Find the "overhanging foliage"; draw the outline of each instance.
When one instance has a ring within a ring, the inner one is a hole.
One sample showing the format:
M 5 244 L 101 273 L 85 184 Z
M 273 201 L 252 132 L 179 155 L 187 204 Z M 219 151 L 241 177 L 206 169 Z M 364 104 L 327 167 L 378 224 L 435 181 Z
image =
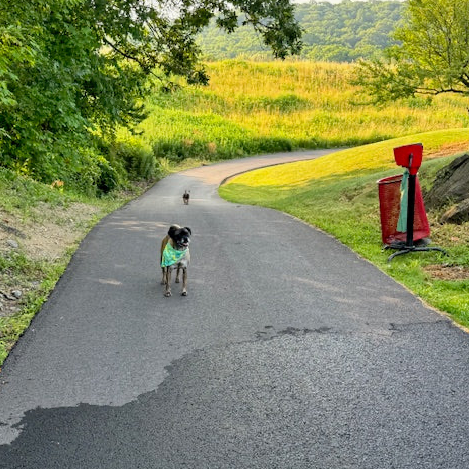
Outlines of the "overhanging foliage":
M 46 182 L 60 179 L 69 184 L 83 184 L 83 173 L 87 174 L 86 185 L 97 186 L 104 176 L 107 188 L 119 182 L 118 166 L 103 158 L 103 141 L 111 142 L 117 125 L 131 127 L 143 117 L 141 104 L 151 77 L 166 88 L 170 87 L 174 76 L 183 76 L 188 83 L 207 83 L 208 77 L 199 62 L 200 51 L 193 38 L 217 14 L 220 27 L 230 31 L 237 27 L 238 14 L 243 13 L 272 49 L 275 55 L 282 58 L 300 48 L 300 30 L 293 17 L 293 8 L 288 0 L 246 1 L 181 0 L 144 2 L 139 0 L 33 0 L 27 2 L 0 0 L 0 164 Z

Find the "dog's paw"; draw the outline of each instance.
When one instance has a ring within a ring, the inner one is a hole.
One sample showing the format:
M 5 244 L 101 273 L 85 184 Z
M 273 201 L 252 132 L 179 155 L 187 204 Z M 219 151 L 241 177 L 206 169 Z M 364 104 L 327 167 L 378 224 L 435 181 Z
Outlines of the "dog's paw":
M 171 292 L 165 292 L 164 296 L 167 297 L 171 297 Z
M 180 283 L 180 282 L 179 278 L 176 278 L 175 281 L 175 283 Z
M 187 296 L 187 291 L 182 291 L 181 294 L 181 296 Z

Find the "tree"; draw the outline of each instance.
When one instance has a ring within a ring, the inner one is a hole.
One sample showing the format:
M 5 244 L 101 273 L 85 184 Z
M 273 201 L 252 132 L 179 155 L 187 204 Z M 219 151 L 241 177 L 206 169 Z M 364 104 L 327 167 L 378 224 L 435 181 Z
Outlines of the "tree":
M 96 184 L 103 171 L 113 171 L 99 151 L 99 135 L 107 135 L 111 140 L 117 125 L 131 126 L 144 116 L 139 101 L 146 94 L 149 77 L 160 82 L 163 88 L 170 89 L 176 76 L 182 76 L 189 83 L 207 83 L 208 78 L 200 61 L 200 52 L 194 36 L 216 16 L 218 26 L 230 32 L 238 28 L 238 18 L 243 15 L 242 22 L 252 24 L 276 56 L 282 58 L 301 49 L 300 30 L 293 16 L 293 7 L 288 0 L 167 0 L 31 0 L 25 3 L 14 0 L 0 0 L 0 166 L 10 167 L 47 182 L 58 178 L 72 182 L 87 175 L 89 184 Z
M 368 87 L 377 102 L 420 94 L 427 95 L 437 95 L 443 93 L 456 93 L 469 96 L 469 0 L 409 0 L 405 25 L 396 31 L 395 36 L 402 45 L 389 49 L 389 61 L 362 62 L 358 82 Z M 462 187 L 467 188 L 469 179 L 469 164 L 451 164 L 442 171 L 444 176 L 437 178 L 430 193 L 447 195 L 441 200 L 444 204 L 455 195 L 448 190 L 455 179 Z M 463 202 L 450 213 L 459 221 L 468 220 L 469 195 L 466 189 Z
M 435 95 L 448 92 L 469 95 L 469 0 L 409 0 L 404 19 L 404 25 L 396 30 L 394 36 L 396 40 L 400 41 L 400 45 L 387 49 L 387 60 L 375 60 L 360 63 L 358 82 L 370 90 L 376 101 L 383 101 L 420 94 Z

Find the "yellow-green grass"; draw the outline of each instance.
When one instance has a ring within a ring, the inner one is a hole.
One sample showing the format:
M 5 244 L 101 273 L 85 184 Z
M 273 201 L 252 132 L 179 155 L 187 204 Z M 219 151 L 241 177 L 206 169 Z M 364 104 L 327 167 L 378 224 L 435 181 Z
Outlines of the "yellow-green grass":
M 157 156 L 179 159 L 187 157 L 217 159 L 302 148 L 321 148 L 359 145 L 417 133 L 441 129 L 469 127 L 469 116 L 465 99 L 452 95 L 435 96 L 432 105 L 428 99 L 420 97 L 400 100 L 380 107 L 373 105 L 360 87 L 351 84 L 355 71 L 354 64 L 344 64 L 301 62 L 279 62 L 259 63 L 243 61 L 223 61 L 206 64 L 211 81 L 208 87 L 185 86 L 173 93 L 165 94 L 155 92 L 146 102 L 148 118 L 139 125 L 144 143 L 153 148 Z
M 443 156 L 456 151 L 465 151 L 469 146 L 469 128 L 418 134 L 341 151 L 310 161 L 305 161 L 256 170 L 233 178 L 220 188 L 221 196 L 233 202 L 265 206 L 289 213 L 331 234 L 413 291 L 429 304 L 449 314 L 460 324 L 469 326 L 469 280 L 441 280 L 434 278 L 425 270 L 431 264 L 447 264 L 469 267 L 469 223 L 459 226 L 437 224 L 438 213 L 429 213 L 433 244 L 445 248 L 449 257 L 434 252 L 414 253 L 396 258 L 390 263 L 386 262 L 391 251 L 382 251 L 377 180 L 390 175 L 402 173 L 402 169 L 394 165 L 393 148 L 406 144 L 422 142 L 424 146 L 424 163 L 419 173 L 419 179 L 423 188 L 429 188 L 437 170 L 449 162 L 454 156 Z

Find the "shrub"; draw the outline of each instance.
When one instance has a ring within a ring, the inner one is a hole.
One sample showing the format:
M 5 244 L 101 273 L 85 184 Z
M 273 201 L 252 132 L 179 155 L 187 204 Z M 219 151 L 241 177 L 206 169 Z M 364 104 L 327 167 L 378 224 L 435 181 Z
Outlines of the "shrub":
M 145 147 L 142 143 L 135 141 L 121 141 L 113 145 L 110 149 L 110 161 L 117 165 L 121 166 L 125 172 L 128 180 L 152 180 L 158 177 L 161 173 L 159 165 L 151 149 Z

